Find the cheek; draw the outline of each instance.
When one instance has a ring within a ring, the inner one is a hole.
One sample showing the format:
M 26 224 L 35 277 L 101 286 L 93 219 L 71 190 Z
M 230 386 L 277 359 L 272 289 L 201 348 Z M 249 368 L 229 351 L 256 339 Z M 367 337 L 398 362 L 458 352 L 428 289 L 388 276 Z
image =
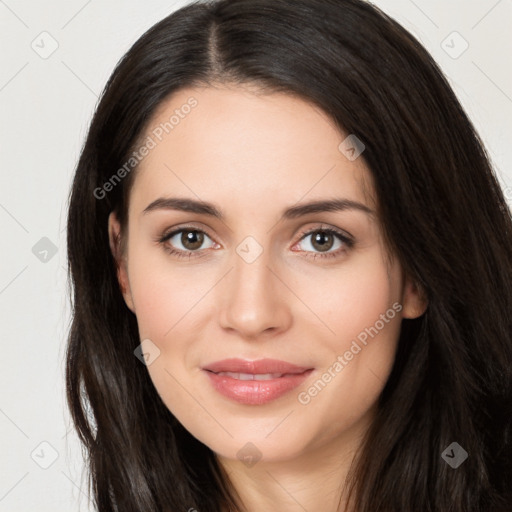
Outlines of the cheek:
M 129 267 L 130 285 L 140 332 L 142 336 L 159 340 L 170 338 L 174 331 L 179 329 L 182 322 L 186 323 L 191 317 L 195 306 L 207 293 L 210 287 L 208 275 L 189 269 L 183 264 L 179 265 L 173 264 L 166 260 L 165 254 L 158 254 L 160 250 L 134 251 L 130 256 Z
M 129 267 L 130 285 L 135 307 L 140 339 L 149 339 L 158 347 L 159 355 L 147 368 L 156 390 L 169 410 L 173 412 L 192 432 L 197 422 L 197 415 L 201 412 L 194 408 L 195 401 L 186 391 L 192 370 L 197 372 L 197 363 L 201 353 L 198 344 L 202 330 L 194 320 L 208 312 L 207 295 L 216 277 L 207 272 L 196 272 L 183 265 L 174 265 L 152 251 L 142 251 L 130 253 Z M 193 396 L 201 401 L 200 393 L 194 391 Z
M 317 380 L 309 388 L 305 388 L 299 401 L 309 411 L 315 410 L 320 417 L 328 417 L 331 434 L 340 427 L 340 421 L 345 426 L 356 420 L 375 403 L 389 376 L 394 361 L 401 323 L 401 293 L 400 268 L 396 265 L 389 269 L 380 252 L 367 253 L 345 269 L 335 272 L 323 281 L 316 281 L 321 285 L 316 292 L 309 295 L 309 305 L 318 315 L 331 332 L 324 328 L 322 336 L 317 335 L 317 344 L 324 349 L 323 364 Z M 323 294 L 318 292 L 323 288 Z
M 366 252 L 353 258 L 344 265 L 308 276 L 297 277 L 295 282 L 297 294 L 317 316 L 325 326 L 320 331 L 327 334 L 327 339 L 333 339 L 335 349 L 340 349 L 346 341 L 356 338 L 359 334 L 372 326 L 391 308 L 390 317 L 398 316 L 398 312 L 392 309 L 393 304 L 401 302 L 401 292 L 399 267 L 395 266 L 389 269 L 380 251 L 366 251 Z M 384 330 L 389 330 L 387 321 Z

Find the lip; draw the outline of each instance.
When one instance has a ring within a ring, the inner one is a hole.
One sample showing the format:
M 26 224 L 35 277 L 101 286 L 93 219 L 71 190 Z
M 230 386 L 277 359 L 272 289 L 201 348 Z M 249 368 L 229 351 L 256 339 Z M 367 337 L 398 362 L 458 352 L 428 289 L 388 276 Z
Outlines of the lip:
M 253 361 L 234 358 L 219 361 L 205 365 L 202 369 L 217 392 L 230 399 L 242 404 L 253 405 L 261 405 L 277 399 L 300 385 L 313 372 L 313 368 L 300 366 L 280 360 L 270 359 L 264 359 Z M 256 375 L 267 374 L 282 374 L 282 376 L 265 380 L 240 380 L 227 375 L 218 375 L 219 372 L 244 373 Z
M 236 358 L 232 358 L 214 362 L 206 365 L 202 369 L 216 373 L 223 372 L 243 373 L 262 374 L 271 373 L 294 374 L 301 374 L 312 367 L 302 367 L 285 361 L 273 359 L 247 360 Z

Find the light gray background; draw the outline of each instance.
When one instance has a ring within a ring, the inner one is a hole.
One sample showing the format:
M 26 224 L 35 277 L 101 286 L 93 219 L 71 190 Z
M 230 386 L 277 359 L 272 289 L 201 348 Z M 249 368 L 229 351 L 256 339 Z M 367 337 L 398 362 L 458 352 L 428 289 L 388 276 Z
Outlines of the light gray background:
M 117 61 L 144 31 L 187 1 L 139 0 L 68 0 L 36 1 L 0 0 L 0 39 L 1 43 L 0 90 L 1 127 L 0 218 L 1 233 L 0 296 L 2 355 L 0 359 L 0 512 L 49 512 L 89 510 L 79 444 L 70 424 L 64 398 L 64 348 L 69 316 L 65 267 L 66 263 L 65 230 L 67 197 L 72 175 L 98 96 Z M 512 0 L 373 0 L 375 4 L 395 18 L 420 39 L 443 69 L 486 144 L 508 199 L 512 204 L 512 122 L 512 40 L 510 35 Z M 44 253 L 50 245 L 44 236 L 56 247 L 56 254 Z M 49 57 L 43 53 L 52 50 L 52 44 L 59 47 Z M 459 56 L 466 40 L 469 48 Z

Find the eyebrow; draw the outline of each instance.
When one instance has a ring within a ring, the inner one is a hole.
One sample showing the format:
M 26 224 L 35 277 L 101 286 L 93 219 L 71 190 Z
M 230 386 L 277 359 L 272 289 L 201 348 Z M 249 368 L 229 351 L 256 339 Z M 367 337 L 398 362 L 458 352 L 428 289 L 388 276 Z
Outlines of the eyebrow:
M 359 202 L 347 199 L 332 199 L 330 200 L 322 200 L 305 203 L 290 207 L 285 210 L 282 215 L 282 219 L 288 220 L 314 213 L 353 210 L 357 210 L 367 214 L 373 217 L 375 212 L 367 206 Z M 174 210 L 207 215 L 217 218 L 222 221 L 226 219 L 220 209 L 213 204 L 205 201 L 186 198 L 176 198 L 162 197 L 155 200 L 146 207 L 142 213 L 144 215 L 157 210 Z

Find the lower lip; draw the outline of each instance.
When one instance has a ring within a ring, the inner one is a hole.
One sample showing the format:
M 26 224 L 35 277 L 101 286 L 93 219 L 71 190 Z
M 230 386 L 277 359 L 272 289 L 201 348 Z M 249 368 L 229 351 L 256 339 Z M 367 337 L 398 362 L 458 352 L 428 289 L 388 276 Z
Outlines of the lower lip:
M 313 371 L 313 368 L 300 374 L 290 374 L 277 378 L 263 381 L 249 380 L 239 380 L 225 375 L 221 376 L 209 371 L 204 370 L 207 374 L 214 388 L 221 394 L 241 404 L 256 405 L 261 405 L 272 401 L 280 397 L 294 389 L 304 382 Z

